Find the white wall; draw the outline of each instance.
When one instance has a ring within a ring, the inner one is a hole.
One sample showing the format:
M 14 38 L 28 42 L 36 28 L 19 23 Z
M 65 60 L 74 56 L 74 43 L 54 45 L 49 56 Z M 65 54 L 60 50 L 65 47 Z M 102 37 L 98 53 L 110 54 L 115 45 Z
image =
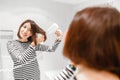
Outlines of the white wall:
M 0 31 L 0 80 L 13 80 L 13 76 L 12 71 L 13 65 L 12 67 L 13 63 L 12 60 L 7 51 L 6 45 L 7 41 L 12 39 L 12 36 L 13 32 L 9 31 L 11 32 Z
M 120 5 L 120 0 L 85 0 L 85 1 L 80 3 L 80 4 L 74 6 L 73 13 L 73 14 L 77 12 L 78 11 L 90 6 L 111 6 L 117 8 L 119 10 L 120 10 L 120 6 L 119 3 Z

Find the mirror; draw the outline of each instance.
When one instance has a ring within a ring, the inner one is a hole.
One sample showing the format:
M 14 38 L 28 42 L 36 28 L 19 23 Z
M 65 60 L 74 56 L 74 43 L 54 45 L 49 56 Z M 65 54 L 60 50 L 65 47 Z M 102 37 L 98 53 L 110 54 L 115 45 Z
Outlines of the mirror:
M 36 8 L 25 8 L 25 6 L 23 10 L 23 8 L 16 8 L 10 11 L 4 11 L 0 13 L 0 26 L 1 24 L 0 31 L 0 64 L 0 80 L 14 80 L 13 75 L 13 62 L 8 52 L 7 47 L 6 45 L 9 40 L 14 40 L 18 39 L 17 36 L 17 32 L 20 25 L 24 20 L 29 19 L 33 20 L 42 28 L 47 32 L 47 37 L 48 37 L 45 43 L 46 44 L 51 46 L 54 42 L 55 38 L 56 38 L 54 32 L 55 34 L 55 30 L 59 27 L 61 30 L 62 28 L 56 22 L 51 20 L 45 12 L 45 11 L 40 10 Z M 66 63 L 59 63 L 58 65 L 59 60 L 61 60 L 61 62 L 65 62 L 64 61 L 62 54 L 62 44 L 63 46 L 62 42 L 58 47 L 58 49 L 54 52 L 48 53 L 50 52 L 43 52 L 37 51 L 37 58 L 39 63 L 40 71 L 40 76 L 42 80 L 49 80 L 49 76 L 48 75 L 52 73 L 57 72 L 58 72 L 61 65 L 61 67 Z M 44 15 L 42 14 L 43 12 L 44 14 Z

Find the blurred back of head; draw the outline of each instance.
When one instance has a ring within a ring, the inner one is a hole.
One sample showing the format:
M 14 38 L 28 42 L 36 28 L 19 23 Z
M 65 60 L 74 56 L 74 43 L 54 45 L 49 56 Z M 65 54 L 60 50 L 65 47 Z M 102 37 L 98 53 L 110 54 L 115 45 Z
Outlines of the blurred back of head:
M 77 65 L 82 64 L 83 64 L 88 67 L 94 68 L 100 70 L 104 70 L 117 74 L 119 77 L 120 75 L 120 14 L 118 10 L 114 8 L 110 7 L 89 7 L 77 12 L 72 21 L 69 27 L 68 31 L 66 35 L 64 48 L 63 49 L 64 55 Z

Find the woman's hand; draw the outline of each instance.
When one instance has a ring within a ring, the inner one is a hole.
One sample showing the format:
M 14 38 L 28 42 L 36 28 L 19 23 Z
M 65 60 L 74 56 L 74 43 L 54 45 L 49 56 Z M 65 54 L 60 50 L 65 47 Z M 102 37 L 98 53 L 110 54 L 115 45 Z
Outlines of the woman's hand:
M 44 35 L 38 33 L 36 39 L 37 44 L 40 43 L 44 42 L 44 39 L 45 41 Z
M 44 42 L 45 38 L 44 40 L 44 35 L 43 35 L 39 33 L 37 33 L 36 36 L 36 44 L 35 46 L 35 42 L 33 40 L 31 44 L 34 48 L 37 44 L 38 45 L 40 43 Z
M 62 36 L 62 31 L 59 29 L 57 29 L 55 33 L 56 35 L 58 40 L 61 40 Z

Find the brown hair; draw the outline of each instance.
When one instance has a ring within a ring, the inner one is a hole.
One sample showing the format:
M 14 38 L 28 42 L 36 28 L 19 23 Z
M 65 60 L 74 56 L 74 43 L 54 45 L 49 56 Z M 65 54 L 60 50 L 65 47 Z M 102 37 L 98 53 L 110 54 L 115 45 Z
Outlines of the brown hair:
M 64 55 L 67 57 L 76 64 L 78 65 L 82 63 L 89 67 L 94 68 L 100 70 L 106 70 L 113 73 L 118 74 L 116 75 L 120 76 L 120 13 L 115 8 L 103 7 L 88 7 L 90 8 L 86 8 L 76 13 L 69 27 L 67 34 L 66 33 L 65 44 L 63 50 Z
M 34 41 L 36 45 L 36 39 L 35 39 L 36 37 L 36 33 L 40 33 L 40 34 L 44 35 L 44 41 L 47 39 L 46 32 L 41 28 L 32 20 L 28 19 L 29 20 L 26 20 L 20 25 L 17 35 L 20 39 L 21 38 L 20 34 L 20 30 L 22 26 L 26 23 L 30 23 L 31 26 L 31 30 L 32 36 L 27 39 L 32 42 L 33 41 Z

